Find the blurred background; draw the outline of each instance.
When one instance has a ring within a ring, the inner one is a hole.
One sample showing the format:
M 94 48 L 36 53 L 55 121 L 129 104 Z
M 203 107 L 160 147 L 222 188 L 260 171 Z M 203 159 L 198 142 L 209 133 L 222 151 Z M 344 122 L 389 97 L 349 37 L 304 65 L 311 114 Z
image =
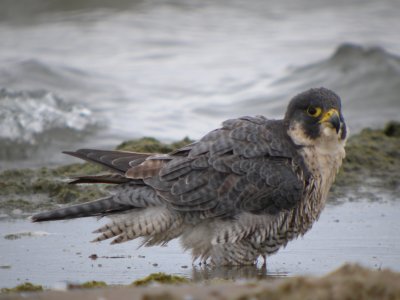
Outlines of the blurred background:
M 220 125 L 223 120 L 244 115 L 262 114 L 272 118 L 280 118 L 290 98 L 305 89 L 322 86 L 333 89 L 342 97 L 345 116 L 353 134 L 366 127 L 382 127 L 387 121 L 400 118 L 400 0 L 355 0 L 325 1 L 257 0 L 246 1 L 232 0 L 132 0 L 101 1 L 89 0 L 0 0 L 0 169 L 57 165 L 71 160 L 59 151 L 87 147 L 112 149 L 124 140 L 150 135 L 165 141 L 177 140 L 187 136 L 195 140 Z

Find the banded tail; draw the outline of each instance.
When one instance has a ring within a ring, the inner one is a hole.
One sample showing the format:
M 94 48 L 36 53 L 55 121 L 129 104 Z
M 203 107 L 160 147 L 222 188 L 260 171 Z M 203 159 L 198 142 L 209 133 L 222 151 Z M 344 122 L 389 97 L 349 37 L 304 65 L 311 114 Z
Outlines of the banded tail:
M 130 183 L 143 185 L 142 179 L 136 179 L 126 178 L 124 175 L 127 170 L 142 163 L 151 154 L 119 151 L 112 151 L 88 149 L 81 149 L 74 152 L 66 151 L 63 153 L 74 156 L 92 163 L 96 163 L 113 171 L 111 174 L 99 175 L 86 175 L 73 178 L 70 184 L 85 183 L 95 183 L 122 184 Z M 111 196 L 89 202 L 55 210 L 36 214 L 31 217 L 31 221 L 35 222 L 59 220 L 102 215 L 120 212 L 136 208 L 132 203 L 122 203 Z
M 57 209 L 52 211 L 44 212 L 36 214 L 31 217 L 31 222 L 36 222 L 58 220 L 70 219 L 83 217 L 96 216 L 101 216 L 101 215 L 119 212 L 134 208 L 130 205 L 118 203 L 114 201 L 112 196 L 104 198 L 86 203 L 74 205 L 69 207 Z

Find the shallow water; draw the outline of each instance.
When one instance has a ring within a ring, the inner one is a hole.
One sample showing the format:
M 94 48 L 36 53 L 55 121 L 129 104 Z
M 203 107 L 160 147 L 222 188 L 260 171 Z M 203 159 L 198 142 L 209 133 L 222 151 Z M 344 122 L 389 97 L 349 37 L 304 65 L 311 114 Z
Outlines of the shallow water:
M 400 222 L 398 215 L 400 208 L 399 201 L 371 201 L 362 200 L 328 205 L 311 231 L 301 238 L 290 243 L 287 247 L 268 259 L 267 272 L 257 267 L 221 268 L 216 269 L 192 266 L 190 255 L 182 251 L 178 242 L 174 241 L 166 247 L 136 248 L 139 243 L 135 241 L 112 246 L 107 243 L 89 243 L 93 236 L 90 232 L 105 223 L 105 219 L 98 221 L 94 218 L 88 218 L 61 222 L 31 223 L 25 220 L 2 220 L 0 228 L 0 287 L 10 287 L 28 281 L 48 287 L 62 287 L 68 282 L 80 283 L 90 280 L 102 280 L 109 284 L 128 284 L 137 279 L 155 272 L 163 272 L 180 275 L 197 280 L 212 278 L 254 278 L 310 274 L 315 275 L 324 274 L 335 269 L 346 262 L 358 263 L 374 269 L 388 268 L 400 272 L 400 237 L 398 233 Z M 14 240 L 4 239 L 5 235 L 18 232 L 34 232 L 36 236 L 27 236 Z M 99 257 L 95 260 L 89 258 L 93 253 Z
M 63 1 L 34 0 L 21 7 L 16 1 L 3 1 L 0 5 L 0 88 L 6 89 L 0 97 L 0 169 L 55 164 L 66 161 L 68 156 L 59 154 L 61 150 L 89 147 L 113 148 L 123 140 L 144 136 L 152 136 L 166 140 L 180 139 L 188 135 L 195 140 L 218 126 L 224 119 L 245 115 L 263 114 L 271 118 L 281 117 L 289 98 L 302 90 L 321 85 L 334 89 L 342 96 L 345 116 L 352 132 L 368 126 L 380 127 L 390 119 L 398 119 L 400 114 L 400 38 L 397 30 L 400 26 L 400 2 L 396 0 L 307 1 L 307 4 L 290 1 L 265 1 L 261 0 L 241 1 L 181 1 L 117 1 L 110 4 L 106 1 Z M 20 103 L 24 101 L 29 104 L 29 110 Z M 344 43 L 353 43 L 344 47 L 339 47 Z M 58 102 L 47 101 L 57 97 Z

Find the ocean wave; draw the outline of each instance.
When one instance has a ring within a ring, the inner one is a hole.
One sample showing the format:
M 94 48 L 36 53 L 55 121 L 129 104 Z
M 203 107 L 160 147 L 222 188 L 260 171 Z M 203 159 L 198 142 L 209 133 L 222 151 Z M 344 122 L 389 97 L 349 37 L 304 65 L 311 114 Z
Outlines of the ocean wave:
M 57 13 L 62 13 L 84 11 L 92 11 L 98 9 L 106 9 L 110 11 L 120 11 L 129 9 L 142 2 L 141 0 L 118 0 L 110 1 L 106 0 L 102 1 L 82 0 L 78 1 L 48 0 L 32 0 L 28 1 L 23 5 L 21 5 L 15 1 L 6 1 L 1 3 L 0 18 L 0 22 L 6 21 L 11 22 L 25 23 L 39 18 L 43 18 L 46 14 Z
M 36 90 L 38 89 L 55 91 L 64 95 L 73 96 L 73 97 L 92 88 L 90 79 L 90 75 L 86 73 L 82 70 L 58 64 L 51 64 L 40 59 L 34 58 L 5 62 L 0 67 L 0 81 L 2 85 L 15 90 Z
M 14 91 L 4 88 L 0 88 L 0 159 L 23 157 L 28 154 L 30 149 L 43 147 L 51 141 L 63 139 L 66 137 L 78 137 L 91 129 L 96 123 L 91 111 L 83 106 L 68 103 L 58 96 L 46 90 Z
M 262 107 L 266 101 L 279 112 L 285 107 L 282 100 L 292 96 L 300 91 L 310 88 L 324 86 L 337 92 L 342 98 L 346 120 L 354 134 L 365 127 L 381 127 L 390 120 L 400 120 L 400 57 L 390 53 L 380 47 L 367 47 L 355 44 L 347 43 L 340 45 L 331 56 L 324 60 L 307 65 L 288 69 L 286 74 L 268 86 L 270 93 L 267 98 L 259 99 L 252 99 L 245 104 Z
M 309 75 L 318 80 L 326 80 L 328 83 L 336 85 L 356 84 L 363 83 L 373 80 L 377 80 L 380 82 L 395 78 L 399 81 L 400 73 L 400 57 L 388 52 L 383 48 L 378 46 L 364 47 L 360 45 L 349 43 L 344 43 L 339 46 L 331 57 L 326 60 L 313 64 L 295 69 L 292 75 L 294 77 Z

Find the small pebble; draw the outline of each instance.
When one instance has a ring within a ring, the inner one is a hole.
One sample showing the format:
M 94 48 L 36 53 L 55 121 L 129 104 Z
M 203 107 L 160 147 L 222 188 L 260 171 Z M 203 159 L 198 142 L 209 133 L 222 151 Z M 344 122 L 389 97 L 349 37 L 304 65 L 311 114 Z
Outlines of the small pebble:
M 2 265 L 1 267 L 0 265 L 0 269 L 9 269 L 12 267 L 9 265 Z
M 91 254 L 89 257 L 90 259 L 95 260 L 98 258 L 97 254 Z

